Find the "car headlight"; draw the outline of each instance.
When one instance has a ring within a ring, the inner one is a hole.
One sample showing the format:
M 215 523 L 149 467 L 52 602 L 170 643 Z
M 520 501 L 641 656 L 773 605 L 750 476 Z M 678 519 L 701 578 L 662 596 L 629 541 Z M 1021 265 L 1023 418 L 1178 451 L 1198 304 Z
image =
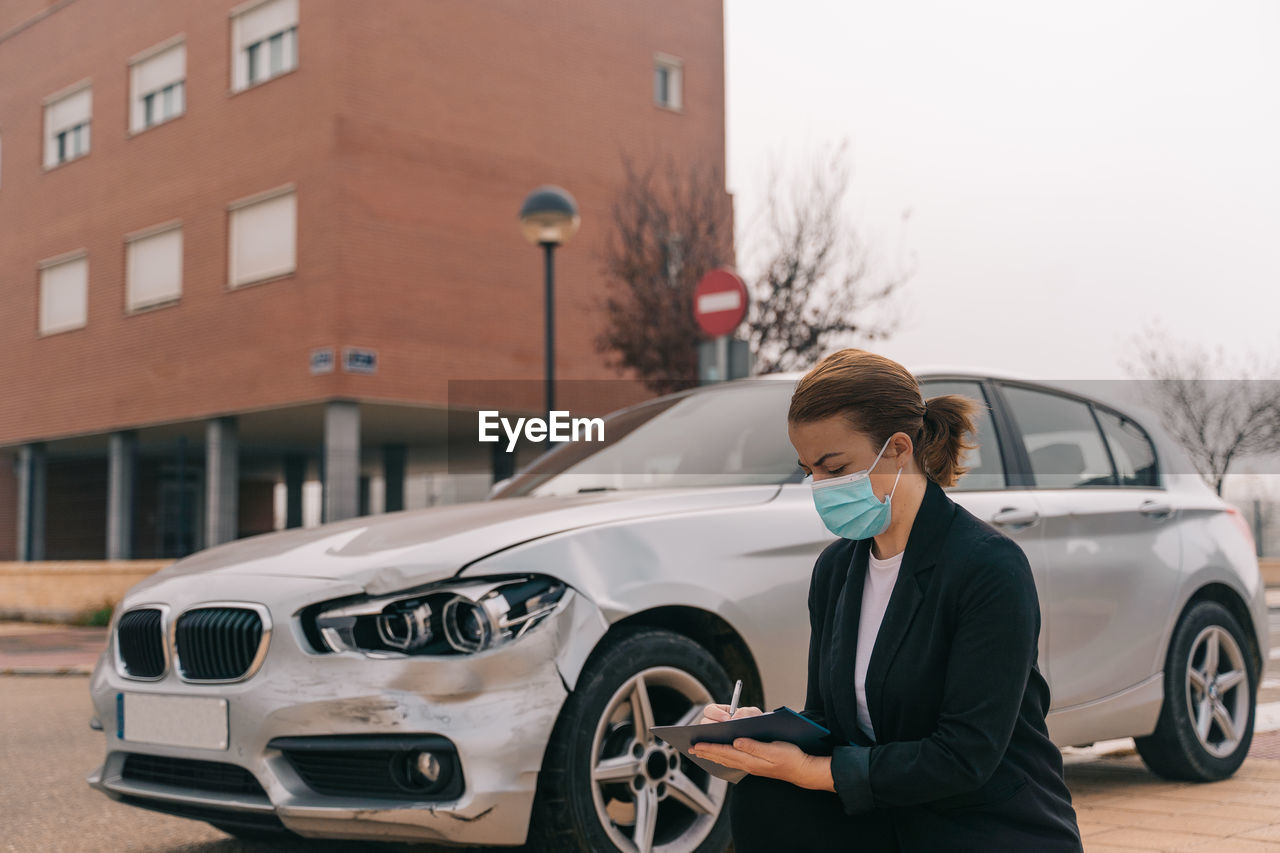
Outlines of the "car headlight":
M 518 576 L 443 582 L 410 594 L 401 593 L 339 606 L 320 605 L 302 618 L 313 621 L 307 634 L 318 637 L 328 651 L 358 651 L 376 657 L 470 653 L 483 651 L 517 639 L 553 612 L 565 594 L 566 585 L 547 576 Z

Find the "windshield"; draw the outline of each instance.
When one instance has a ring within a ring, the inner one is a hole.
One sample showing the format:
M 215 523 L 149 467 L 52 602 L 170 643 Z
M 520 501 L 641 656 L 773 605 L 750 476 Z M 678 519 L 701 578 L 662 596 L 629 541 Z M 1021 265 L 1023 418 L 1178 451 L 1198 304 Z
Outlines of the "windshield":
M 788 436 L 786 418 L 794 380 L 745 380 L 667 396 L 615 412 L 604 419 L 604 442 L 569 442 L 542 455 L 497 493 L 493 499 L 531 495 L 560 495 L 594 491 L 764 484 L 799 482 L 803 474 Z

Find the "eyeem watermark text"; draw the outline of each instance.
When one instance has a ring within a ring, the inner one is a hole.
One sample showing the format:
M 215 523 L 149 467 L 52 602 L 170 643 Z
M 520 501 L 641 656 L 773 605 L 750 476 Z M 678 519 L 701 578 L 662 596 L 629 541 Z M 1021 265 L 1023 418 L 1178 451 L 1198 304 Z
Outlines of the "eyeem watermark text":
M 516 418 L 514 424 L 508 419 L 500 416 L 497 410 L 480 410 L 479 414 L 479 442 L 499 442 L 502 437 L 496 433 L 499 427 L 508 436 L 507 452 L 512 452 L 522 432 L 527 440 L 536 442 L 547 441 L 604 441 L 603 418 L 571 418 L 566 410 L 551 410 L 549 421 L 541 418 Z

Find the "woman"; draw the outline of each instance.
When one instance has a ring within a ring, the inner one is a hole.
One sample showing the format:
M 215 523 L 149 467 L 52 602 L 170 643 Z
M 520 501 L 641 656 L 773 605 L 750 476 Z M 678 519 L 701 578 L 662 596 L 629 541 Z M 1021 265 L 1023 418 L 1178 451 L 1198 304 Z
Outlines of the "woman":
M 808 755 L 793 744 L 739 738 L 731 745 L 700 744 L 694 754 L 747 772 L 729 800 L 735 852 L 812 850 L 1078 853 L 1083 849 L 1059 751 L 1047 735 L 1048 686 L 1036 665 L 1040 607 L 1028 560 L 1015 542 L 956 503 L 943 490 L 967 471 L 958 463 L 973 428 L 974 400 L 950 394 L 924 401 L 912 373 L 888 358 L 852 347 L 833 353 L 802 377 L 794 392 L 788 416 L 789 436 L 811 481 L 816 509 L 837 538 L 817 558 L 809 590 L 810 638 L 805 715 L 832 730 L 832 755 Z M 701 722 L 727 720 L 727 705 L 708 705 Z M 749 706 L 734 716 L 761 714 Z

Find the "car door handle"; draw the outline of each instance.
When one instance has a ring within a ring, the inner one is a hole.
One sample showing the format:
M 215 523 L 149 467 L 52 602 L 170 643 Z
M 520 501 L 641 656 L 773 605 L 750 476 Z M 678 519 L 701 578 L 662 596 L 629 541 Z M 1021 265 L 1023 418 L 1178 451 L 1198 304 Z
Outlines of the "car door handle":
M 1009 507 L 1004 507 L 990 518 L 993 524 L 1015 528 L 1027 527 L 1036 524 L 1040 517 L 1038 511 Z
M 1139 506 L 1139 512 L 1146 516 L 1158 519 L 1163 519 L 1169 517 L 1173 512 L 1173 507 L 1167 502 L 1152 500 L 1146 500 Z

